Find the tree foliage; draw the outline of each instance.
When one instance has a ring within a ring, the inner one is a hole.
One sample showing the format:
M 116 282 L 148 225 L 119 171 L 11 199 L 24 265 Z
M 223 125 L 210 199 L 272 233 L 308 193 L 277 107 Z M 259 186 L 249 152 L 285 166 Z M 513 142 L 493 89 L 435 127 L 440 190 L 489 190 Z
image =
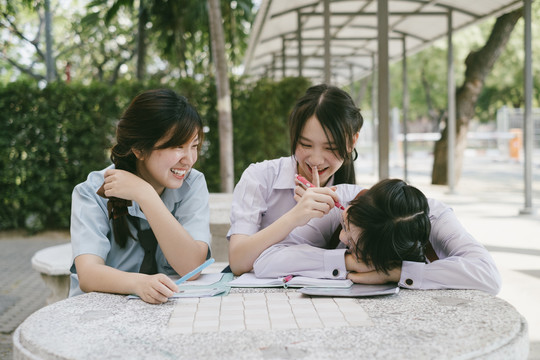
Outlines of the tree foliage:
M 437 130 L 437 119 L 445 120 L 447 105 L 447 85 L 446 80 L 447 58 L 447 39 L 441 39 L 422 51 L 411 55 L 407 58 L 410 104 L 409 118 L 412 123 L 429 120 L 429 129 Z M 512 107 L 522 106 L 524 100 L 523 87 L 523 68 L 524 60 L 523 37 L 523 20 L 519 20 L 516 25 L 506 46 L 489 74 L 485 78 L 483 91 L 479 95 L 474 118 L 481 122 L 494 121 L 497 109 L 504 105 Z M 465 61 L 470 52 L 481 48 L 486 42 L 491 32 L 496 19 L 491 19 L 474 26 L 469 27 L 454 34 L 454 64 L 456 84 L 461 85 L 465 78 Z M 402 107 L 402 66 L 401 61 L 390 66 L 391 95 L 391 107 Z M 540 34 L 540 2 L 532 2 L 533 13 L 532 34 Z M 540 106 L 540 77 L 534 76 L 533 106 Z M 371 100 L 368 96 L 361 99 L 362 109 L 371 109 Z M 540 62 L 533 59 L 533 74 L 540 74 Z M 533 40 L 533 55 L 540 53 L 540 42 Z M 369 88 L 366 94 L 372 94 Z
M 447 114 L 447 39 L 441 39 L 429 47 L 407 58 L 409 95 L 410 99 L 409 114 L 409 131 L 426 132 L 439 132 L 445 125 Z M 494 122 L 498 111 L 502 106 L 515 107 L 523 107 L 524 99 L 523 69 L 524 61 L 524 53 L 523 18 L 514 27 L 508 40 L 490 71 L 484 76 L 482 91 L 478 94 L 470 121 L 483 123 Z M 468 56 L 482 48 L 487 43 L 497 19 L 490 19 L 480 24 L 466 28 L 454 34 L 454 72 L 456 84 L 461 85 L 466 81 L 466 60 Z M 390 92 L 391 107 L 402 108 L 402 65 L 401 61 L 390 66 L 391 94 Z M 532 35 L 540 33 L 540 2 L 532 2 Z M 540 77 L 533 76 L 533 107 L 540 107 Z M 540 74 L 540 62 L 535 61 L 534 54 L 540 53 L 540 42 L 532 40 L 533 74 Z M 363 111 L 367 114 L 371 108 L 371 96 L 367 96 L 360 100 Z M 435 182 L 446 182 L 445 164 L 441 164 L 439 170 L 433 170 L 445 180 Z M 368 89 L 365 94 L 371 94 L 371 80 L 368 80 Z M 446 158 L 445 152 L 440 159 Z
M 145 89 L 164 87 L 158 83 L 120 82 L 113 86 L 97 82 L 87 86 L 77 83 L 68 84 L 56 82 L 40 90 L 35 81 L 18 81 L 4 85 L 0 84 L 0 202 L 0 230 L 16 228 L 26 228 L 31 231 L 69 227 L 71 194 L 74 186 L 85 180 L 90 171 L 99 170 L 110 164 L 109 150 L 114 141 L 114 130 L 117 119 L 135 95 Z M 232 79 L 233 107 L 238 120 L 234 124 L 235 141 L 234 146 L 236 183 L 246 167 L 251 163 L 290 154 L 287 132 L 288 115 L 295 101 L 303 94 L 309 83 L 305 78 L 291 78 L 276 82 L 266 79 L 249 85 L 241 79 Z M 185 96 L 198 110 L 205 124 L 205 137 L 200 155 L 195 167 L 204 173 L 211 193 L 220 191 L 219 160 L 219 134 L 217 130 L 216 97 L 216 86 L 210 78 L 199 81 L 189 78 L 170 83 L 168 87 Z
M 52 0 L 54 53 L 59 80 L 65 80 L 66 64 L 71 64 L 71 78 L 81 80 L 96 80 L 112 83 L 122 78 L 127 80 L 136 78 L 138 61 L 137 51 L 141 50 L 137 37 L 140 32 L 138 25 L 141 19 L 139 4 L 144 5 L 148 15 L 143 21 L 145 51 L 143 57 L 146 63 L 144 70 L 149 78 L 158 78 L 165 82 L 182 77 L 202 77 L 212 75 L 211 64 L 213 60 L 211 53 L 206 1 L 190 0 L 113 0 L 93 0 L 83 6 L 83 0 Z M 43 35 L 43 0 L 0 0 L 0 37 L 3 47 L 0 57 L 0 81 L 13 81 L 22 74 L 38 81 L 45 77 L 45 41 Z M 233 69 L 241 64 L 249 33 L 250 25 L 254 17 L 252 0 L 231 1 L 221 1 L 225 33 L 228 68 Z

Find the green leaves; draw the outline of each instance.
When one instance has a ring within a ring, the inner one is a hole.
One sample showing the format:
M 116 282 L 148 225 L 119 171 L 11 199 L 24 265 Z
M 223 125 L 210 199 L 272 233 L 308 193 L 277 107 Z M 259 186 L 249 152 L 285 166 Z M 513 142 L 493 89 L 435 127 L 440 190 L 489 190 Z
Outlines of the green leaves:
M 109 164 L 109 150 L 114 142 L 116 121 L 134 96 L 142 90 L 163 87 L 161 83 L 122 82 L 114 87 L 95 82 L 90 85 L 54 83 L 43 89 L 39 89 L 34 82 L 20 82 L 0 86 L 0 230 L 22 228 L 34 232 L 44 229 L 65 228 L 69 227 L 72 191 L 75 185 L 85 180 L 89 172 L 102 169 Z M 251 163 L 290 154 L 288 128 L 288 116 L 295 102 L 311 84 L 305 78 L 288 78 L 278 82 L 266 79 L 251 83 L 236 79 L 231 80 L 233 113 L 235 181 L 239 179 L 244 169 Z M 220 191 L 219 140 L 216 92 L 212 79 L 207 78 L 202 81 L 187 78 L 168 85 L 186 98 L 197 108 L 207 128 L 203 147 L 195 167 L 204 173 L 211 193 Z
M 71 193 L 74 186 L 85 179 L 90 171 L 102 168 L 108 164 L 108 156 L 105 151 L 111 144 L 111 136 L 114 132 L 113 124 L 120 111 L 114 102 L 109 101 L 113 97 L 110 88 L 103 85 L 95 85 L 88 87 L 54 84 L 42 90 L 26 83 L 17 82 L 0 89 L 0 145 L 0 185 L 3 210 L 0 214 L 0 229 L 23 227 L 33 232 L 48 228 L 64 228 L 69 226 Z

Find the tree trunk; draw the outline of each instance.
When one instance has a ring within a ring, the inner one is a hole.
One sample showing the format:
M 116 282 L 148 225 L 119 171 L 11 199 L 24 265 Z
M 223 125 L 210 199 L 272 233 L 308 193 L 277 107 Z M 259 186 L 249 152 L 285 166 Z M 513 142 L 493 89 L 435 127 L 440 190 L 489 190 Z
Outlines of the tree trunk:
M 475 107 L 479 96 L 483 88 L 485 79 L 492 69 L 494 64 L 504 49 L 517 22 L 522 15 L 523 10 L 519 9 L 503 15 L 498 18 L 484 47 L 477 51 L 471 51 L 465 61 L 466 67 L 464 84 L 456 91 L 456 127 L 455 170 L 456 184 L 460 177 L 466 144 L 469 123 L 475 114 Z M 447 185 L 447 155 L 448 139 L 447 128 L 442 130 L 441 138 L 435 144 L 433 169 L 432 174 L 432 184 Z
M 227 65 L 225 54 L 225 45 L 223 25 L 220 4 L 220 0 L 208 0 L 208 9 L 212 49 L 216 74 L 216 81 L 218 104 L 217 104 L 219 116 L 220 162 L 221 192 L 232 192 L 234 185 L 233 139 L 232 115 L 232 111 Z
M 186 56 L 186 50 L 187 46 L 184 34 L 186 33 L 185 26 L 185 14 L 181 13 L 177 22 L 176 23 L 176 28 L 178 36 L 175 38 L 176 46 L 175 46 L 177 54 L 178 66 L 180 70 L 180 75 L 183 79 L 189 76 L 188 66 Z M 192 72 L 195 73 L 195 70 Z
M 138 80 L 143 80 L 145 75 L 145 66 L 146 44 L 146 24 L 148 20 L 148 11 L 145 6 L 145 0 L 140 0 L 138 18 L 137 41 L 137 57 L 136 72 L 136 76 Z
M 52 31 L 52 16 L 50 8 L 50 0 L 45 0 L 44 4 L 45 16 L 45 29 L 46 51 L 46 79 L 48 83 L 49 83 L 55 80 L 56 71 L 54 57 L 52 53 L 53 44 Z

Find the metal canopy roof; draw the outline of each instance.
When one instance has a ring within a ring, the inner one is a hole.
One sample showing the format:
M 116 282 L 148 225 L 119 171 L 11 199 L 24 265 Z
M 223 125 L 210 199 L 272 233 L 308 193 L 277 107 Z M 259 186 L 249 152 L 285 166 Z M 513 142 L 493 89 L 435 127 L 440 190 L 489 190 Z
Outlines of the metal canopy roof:
M 454 153 L 456 130 L 452 34 L 456 31 L 483 20 L 523 7 L 525 23 L 524 36 L 525 114 L 524 118 L 525 136 L 525 207 L 519 213 L 530 214 L 535 212 L 532 203 L 532 107 L 531 0 L 263 0 L 255 20 L 246 56 L 244 73 L 254 78 L 271 77 L 277 79 L 288 76 L 306 76 L 314 81 L 344 85 L 378 70 L 377 112 L 378 122 L 378 148 L 379 178 L 386 178 L 389 174 L 389 78 L 388 63 L 402 58 L 421 50 L 439 38 L 448 37 L 447 70 L 448 106 L 448 182 L 450 194 L 454 192 Z
M 331 0 L 325 14 L 325 0 L 263 0 L 256 17 L 246 56 L 244 73 L 255 78 L 271 76 L 277 79 L 287 76 L 296 76 L 300 75 L 310 78 L 315 82 L 322 82 L 330 78 L 332 83 L 341 85 L 350 83 L 352 79 L 364 77 L 373 70 L 378 49 L 377 0 Z M 402 57 L 405 37 L 405 48 L 408 55 L 422 49 L 436 40 L 445 36 L 449 30 L 448 21 L 450 12 L 454 31 L 488 18 L 494 17 L 523 6 L 523 0 L 388 0 L 388 61 L 395 61 Z M 325 77 L 325 53 L 331 73 Z M 329 42 L 325 43 L 325 33 L 328 33 Z M 325 27 L 326 18 L 329 25 Z M 329 51 L 325 52 L 325 46 Z

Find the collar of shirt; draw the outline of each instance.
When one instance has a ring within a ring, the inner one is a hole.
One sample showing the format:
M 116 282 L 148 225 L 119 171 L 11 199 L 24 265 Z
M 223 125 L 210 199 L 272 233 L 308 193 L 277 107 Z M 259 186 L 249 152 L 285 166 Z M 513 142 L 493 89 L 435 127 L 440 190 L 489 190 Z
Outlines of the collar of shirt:
M 273 188 L 276 189 L 294 189 L 296 185 L 295 184 L 295 177 L 297 170 L 297 163 L 295 158 L 292 155 L 291 157 L 283 158 L 280 160 L 279 165 L 278 175 L 275 181 Z

